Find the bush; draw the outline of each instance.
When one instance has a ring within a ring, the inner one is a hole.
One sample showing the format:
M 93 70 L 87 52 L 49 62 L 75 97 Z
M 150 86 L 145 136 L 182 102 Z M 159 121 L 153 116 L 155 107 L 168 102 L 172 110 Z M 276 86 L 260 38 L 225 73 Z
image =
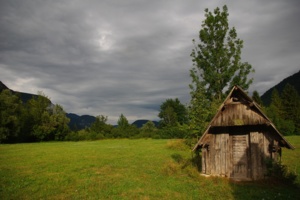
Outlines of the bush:
M 177 139 L 183 138 L 187 135 L 188 131 L 189 130 L 183 129 L 182 129 L 178 126 L 168 126 L 164 127 L 160 129 L 159 128 L 158 135 L 160 135 L 160 138 L 164 139 L 179 138 Z
M 97 140 L 104 139 L 105 137 L 102 133 L 98 133 L 91 131 L 89 131 L 85 129 L 75 132 L 70 132 L 65 138 L 66 141 L 75 141 L 92 140 Z
M 289 171 L 286 165 L 283 165 L 279 162 L 277 162 L 271 159 L 267 159 L 266 162 L 267 167 L 267 171 L 266 176 L 279 181 L 285 184 L 290 185 L 294 185 L 297 177 L 297 175 L 295 172 Z

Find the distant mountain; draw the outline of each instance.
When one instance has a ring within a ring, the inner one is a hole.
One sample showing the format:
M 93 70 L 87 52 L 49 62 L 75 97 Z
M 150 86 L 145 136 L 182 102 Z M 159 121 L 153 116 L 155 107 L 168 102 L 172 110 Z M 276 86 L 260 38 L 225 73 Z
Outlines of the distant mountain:
M 141 128 L 144 124 L 148 122 L 150 120 L 141 119 L 139 120 L 137 120 L 132 123 L 133 126 L 134 124 L 137 128 Z M 152 121 L 155 125 L 157 127 L 159 123 L 160 122 L 154 121 Z
M 0 93 L 2 90 L 9 89 L 7 86 L 0 81 Z
M 76 114 L 72 113 L 67 113 L 66 116 L 70 119 L 69 126 L 72 130 L 79 130 L 83 129 L 87 127 L 90 127 L 92 123 L 94 123 L 96 119 L 96 117 L 88 115 L 84 115 L 80 116 Z
M 285 85 L 289 83 L 291 85 L 297 90 L 299 95 L 300 95 L 300 71 L 288 77 L 283 80 L 278 84 L 274 86 L 265 92 L 261 97 L 262 100 L 265 106 L 266 106 L 270 105 L 271 101 L 271 97 L 273 89 L 275 88 L 277 89 L 279 93 L 281 93 L 285 86 Z
M 22 101 L 22 102 L 26 103 L 29 100 L 35 97 L 38 97 L 38 95 L 27 93 L 26 93 L 15 91 L 11 89 L 10 89 L 4 84 L 0 81 L 0 93 L 3 90 L 7 89 L 11 91 L 14 94 L 20 97 Z

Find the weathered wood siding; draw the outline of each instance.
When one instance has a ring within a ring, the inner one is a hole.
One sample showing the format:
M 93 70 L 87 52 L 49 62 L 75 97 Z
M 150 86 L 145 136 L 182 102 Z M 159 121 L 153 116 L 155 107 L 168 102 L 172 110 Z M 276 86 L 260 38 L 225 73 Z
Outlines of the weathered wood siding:
M 251 155 L 251 166 L 252 178 L 253 180 L 257 180 L 263 178 L 264 178 L 266 171 L 266 163 L 265 163 L 267 158 L 270 158 L 270 154 L 269 149 L 270 142 L 267 136 L 267 133 L 257 132 L 251 132 L 250 135 L 251 149 L 250 147 Z
M 202 151 L 202 173 L 214 175 L 227 176 L 229 165 L 228 158 L 229 160 L 229 155 L 230 151 L 228 150 L 229 144 L 229 136 L 228 132 L 223 134 L 212 134 L 211 137 L 211 141 L 208 147 L 203 148 Z
M 215 118 L 211 124 L 213 126 L 236 126 L 249 125 L 253 125 L 266 124 L 267 123 L 267 119 L 266 119 L 253 109 L 251 109 L 249 105 L 244 104 L 240 102 L 235 102 L 233 103 L 225 104 L 222 110 L 218 114 Z
M 236 178 L 250 178 L 249 169 L 249 158 L 248 160 L 249 154 L 249 136 L 248 134 L 245 134 L 241 135 L 231 135 L 230 137 L 232 141 L 232 166 L 233 168 L 231 173 L 231 177 Z
M 269 133 L 265 132 L 248 131 L 240 133 L 227 133 L 209 134 L 211 139 L 209 144 L 210 145 L 202 148 L 202 173 L 211 175 L 222 176 L 240 179 L 248 179 L 257 180 L 265 177 L 266 170 L 266 166 L 265 162 L 267 158 L 271 158 L 272 154 L 270 151 L 270 147 L 272 140 Z

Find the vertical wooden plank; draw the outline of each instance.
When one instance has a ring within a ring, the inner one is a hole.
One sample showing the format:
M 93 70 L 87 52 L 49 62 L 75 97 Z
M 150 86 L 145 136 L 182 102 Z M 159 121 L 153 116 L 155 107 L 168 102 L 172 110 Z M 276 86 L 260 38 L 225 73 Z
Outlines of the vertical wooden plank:
M 250 148 L 251 160 L 251 164 L 250 168 L 251 170 L 251 175 L 252 179 L 254 179 L 255 180 L 257 172 L 256 174 L 256 156 L 255 158 L 256 150 L 256 141 L 255 134 L 254 132 L 250 132 Z
M 210 174 L 214 175 L 215 173 L 215 139 L 216 141 L 215 136 L 215 134 L 212 134 L 211 140 L 210 151 Z
M 227 175 L 228 177 L 232 177 L 233 173 L 232 175 L 232 135 L 228 134 L 228 156 L 227 154 L 228 162 L 228 168 L 227 173 L 228 173 Z
M 243 179 L 248 177 L 248 160 L 247 155 L 248 147 L 247 149 L 248 134 L 245 134 L 241 135 L 233 135 L 232 138 L 233 159 L 232 161 L 233 163 L 233 177 L 236 178 L 241 178 Z
M 225 169 L 226 165 L 225 156 L 225 141 L 226 143 L 225 139 L 224 134 L 220 134 L 220 174 L 221 176 L 225 176 Z
M 220 146 L 221 140 L 220 142 L 221 138 L 221 134 L 216 134 L 215 137 L 216 141 L 215 139 L 215 175 L 220 175 L 221 171 L 220 169 L 221 165 L 220 160 L 220 152 L 221 154 Z
M 263 167 L 263 175 L 264 177 L 264 173 L 265 175 L 267 171 L 266 162 L 269 158 L 270 160 L 269 151 L 269 140 L 267 134 L 264 132 L 262 132 L 263 136 L 263 158 L 264 156 L 263 162 L 264 160 Z
M 252 135 L 251 140 L 251 160 L 252 164 L 251 168 L 252 172 L 252 176 L 253 180 L 257 180 L 263 177 L 263 165 L 262 148 L 263 148 L 262 143 L 263 143 L 262 138 L 262 134 L 258 132 L 252 132 L 251 135 Z
M 225 140 L 226 142 L 225 153 L 226 151 L 225 155 L 226 165 L 225 172 L 225 176 L 228 177 L 229 163 L 229 156 L 228 158 L 229 152 L 229 148 L 228 150 L 229 146 L 229 134 L 227 133 L 225 133 Z
M 251 161 L 250 152 L 250 134 L 246 134 L 246 150 L 245 154 L 246 152 L 247 166 L 247 178 L 251 178 L 251 173 L 250 162 L 251 164 L 250 159 Z
M 206 148 L 202 148 L 201 152 L 202 150 L 202 166 L 201 164 L 202 169 L 202 173 L 205 174 L 206 174 L 206 168 L 207 156 L 207 152 Z
M 228 167 L 227 165 L 228 165 L 227 153 L 228 151 L 228 134 L 224 133 L 223 133 L 221 137 L 222 138 L 221 141 L 222 139 L 221 148 L 221 174 L 222 176 L 226 176 Z
M 261 140 L 260 133 L 258 132 L 256 132 L 257 136 L 257 152 L 256 156 L 257 162 L 257 175 L 256 179 L 259 179 L 261 175 L 262 166 L 261 163 Z
M 270 159 L 270 154 L 269 150 L 270 140 L 268 132 L 263 132 L 264 138 L 264 155 L 266 159 Z
M 211 145 L 209 145 L 207 149 L 207 153 L 206 156 L 207 154 L 206 161 L 206 174 L 211 174 L 211 155 L 210 157 L 211 151 Z

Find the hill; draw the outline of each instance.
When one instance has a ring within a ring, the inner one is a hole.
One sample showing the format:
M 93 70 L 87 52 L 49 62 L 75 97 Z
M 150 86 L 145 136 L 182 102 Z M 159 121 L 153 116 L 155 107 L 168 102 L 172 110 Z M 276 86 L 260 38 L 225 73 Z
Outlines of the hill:
M 0 81 L 0 93 L 3 90 L 7 89 L 11 91 L 14 94 L 18 96 L 19 96 L 22 101 L 22 102 L 26 103 L 29 100 L 35 97 L 38 97 L 38 95 L 27 93 L 15 91 L 9 88 L 4 84 Z
M 87 127 L 90 127 L 92 123 L 94 123 L 96 119 L 96 117 L 88 115 L 84 115 L 80 116 L 76 114 L 72 113 L 67 113 L 66 116 L 70 119 L 69 126 L 72 130 L 79 130 L 83 129 Z
M 300 71 L 286 78 L 279 83 L 268 90 L 261 96 L 261 98 L 265 106 L 267 106 L 269 105 L 271 101 L 271 97 L 273 89 L 277 89 L 279 93 L 281 93 L 285 86 L 285 85 L 289 83 L 291 85 L 297 90 L 300 95 Z
M 133 126 L 134 124 L 137 128 L 141 128 L 144 124 L 148 122 L 150 120 L 141 119 L 139 120 L 137 120 L 132 123 Z M 156 121 L 152 121 L 155 125 L 157 127 L 159 123 Z

